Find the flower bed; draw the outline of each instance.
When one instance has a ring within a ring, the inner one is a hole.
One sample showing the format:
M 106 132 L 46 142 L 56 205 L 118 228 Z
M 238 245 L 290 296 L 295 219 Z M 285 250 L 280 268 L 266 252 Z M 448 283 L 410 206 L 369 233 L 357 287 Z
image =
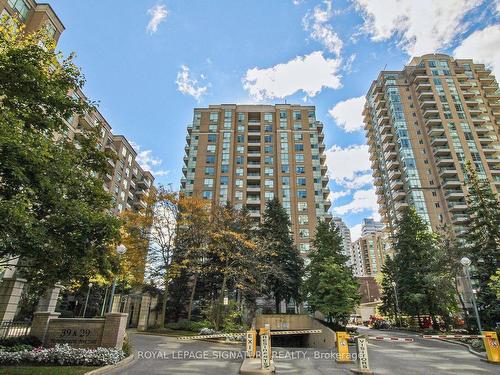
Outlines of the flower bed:
M 57 345 L 53 348 L 36 348 L 32 350 L 24 350 L 16 352 L 12 352 L 0 351 L 0 365 L 10 365 L 22 363 L 61 365 L 82 366 L 103 366 L 117 363 L 126 357 L 122 350 L 114 348 L 107 348 L 85 349 L 73 348 L 66 344 L 61 345 Z

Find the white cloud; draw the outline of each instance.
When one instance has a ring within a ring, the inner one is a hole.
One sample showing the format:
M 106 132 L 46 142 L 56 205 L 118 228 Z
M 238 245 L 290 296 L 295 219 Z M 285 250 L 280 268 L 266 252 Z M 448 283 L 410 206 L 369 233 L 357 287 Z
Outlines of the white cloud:
M 403 50 L 411 56 L 433 53 L 450 45 L 457 35 L 467 30 L 469 25 L 464 20 L 465 15 L 484 1 L 482 0 L 388 0 L 355 0 L 357 9 L 363 12 L 364 18 L 364 31 L 371 35 L 373 41 L 384 41 L 394 36 L 398 39 L 398 43 Z
M 361 237 L 362 229 L 362 224 L 361 223 L 354 225 L 355 226 L 349 228 L 351 233 L 351 241 L 353 242 L 360 238 Z
M 143 170 L 150 171 L 155 177 L 166 176 L 171 172 L 167 170 L 156 170 L 154 169 L 162 164 L 162 160 L 158 157 L 154 156 L 152 150 L 142 150 L 141 146 L 140 146 L 134 142 L 130 142 L 131 145 L 137 153 L 136 162 L 140 165 Z
M 365 103 L 365 97 L 363 96 L 348 99 L 344 101 L 339 102 L 332 108 L 328 112 L 331 117 L 336 121 L 337 125 L 343 129 L 348 132 L 354 132 L 363 129 L 363 118 L 362 113 Z
M 333 203 L 335 201 L 340 198 L 341 198 L 350 194 L 352 192 L 349 190 L 345 190 L 343 191 L 331 191 L 328 197 L 328 200 Z
M 343 44 L 343 43 L 338 34 L 334 32 L 332 26 L 328 23 L 333 15 L 332 6 L 332 0 L 326 0 L 322 2 L 325 5 L 325 9 L 319 5 L 315 6 L 313 10 L 307 13 L 303 19 L 303 25 L 305 30 L 310 32 L 311 38 L 323 44 L 328 51 L 339 57 Z
M 454 56 L 457 58 L 471 58 L 478 63 L 483 63 L 491 68 L 497 79 L 500 78 L 500 24 L 489 26 L 481 30 L 478 30 L 474 32 L 461 42 L 459 46 L 454 51 Z M 500 1 L 497 5 L 497 10 L 500 5 Z
M 372 179 L 371 173 L 371 167 L 369 159 L 368 145 L 353 145 L 345 148 L 335 145 L 326 151 L 328 168 L 330 176 L 336 183 L 350 189 L 357 189 L 371 183 Z
M 248 91 L 251 96 L 258 100 L 277 98 L 283 98 L 299 91 L 305 92 L 309 97 L 313 97 L 317 94 L 324 88 L 330 88 L 337 89 L 341 87 L 339 71 L 341 60 L 325 58 L 320 50 L 304 56 L 298 56 L 292 60 L 274 66 L 270 68 L 261 69 L 256 67 L 247 71 L 243 81 L 244 88 Z
M 148 10 L 147 12 L 151 17 L 151 18 L 147 26 L 147 31 L 151 34 L 156 33 L 158 29 L 158 27 L 166 18 L 168 14 L 168 11 L 165 5 L 157 4 Z
M 344 215 L 350 213 L 358 213 L 364 211 L 370 211 L 373 216 L 377 215 L 378 209 L 377 199 L 375 191 L 375 188 L 370 188 L 356 191 L 353 195 L 352 201 L 344 205 L 332 208 L 334 213 L 340 215 Z
M 176 82 L 178 91 L 182 92 L 181 93 L 189 95 L 193 97 L 198 101 L 208 91 L 209 84 L 203 86 L 199 84 L 197 79 L 190 77 L 190 70 L 188 66 L 182 64 L 181 70 L 177 74 Z M 201 78 L 203 79 L 206 77 L 202 75 Z

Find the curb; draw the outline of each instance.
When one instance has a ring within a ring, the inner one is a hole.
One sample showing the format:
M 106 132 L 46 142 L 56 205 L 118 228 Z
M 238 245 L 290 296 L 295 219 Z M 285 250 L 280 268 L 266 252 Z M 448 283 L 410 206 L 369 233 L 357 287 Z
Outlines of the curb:
M 137 359 L 134 354 L 132 354 L 120 361 L 115 364 L 105 366 L 85 373 L 84 375 L 102 375 L 107 373 L 108 371 L 121 368 L 131 364 L 138 360 Z
M 475 351 L 471 346 L 466 343 L 462 342 L 454 341 L 443 339 L 436 339 L 443 342 L 444 342 L 453 344 L 461 346 L 466 347 L 470 353 L 479 357 L 482 359 L 486 359 L 487 358 L 485 354 Z

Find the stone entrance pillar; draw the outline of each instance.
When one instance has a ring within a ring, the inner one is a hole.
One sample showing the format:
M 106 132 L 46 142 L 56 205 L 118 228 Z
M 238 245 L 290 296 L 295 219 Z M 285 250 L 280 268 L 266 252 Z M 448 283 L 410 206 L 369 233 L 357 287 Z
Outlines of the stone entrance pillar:
M 59 294 L 62 286 L 57 284 L 54 287 L 47 289 L 45 295 L 41 296 L 37 305 L 36 312 L 55 312 L 56 307 Z
M 8 277 L 4 276 L 0 283 L 0 321 L 9 321 L 14 319 L 24 286 L 26 283 L 26 279 L 18 278 L 14 276 Z
M 144 294 L 142 297 L 141 302 L 137 330 L 140 331 L 146 331 L 148 327 L 149 314 L 151 303 L 151 298 L 148 294 Z

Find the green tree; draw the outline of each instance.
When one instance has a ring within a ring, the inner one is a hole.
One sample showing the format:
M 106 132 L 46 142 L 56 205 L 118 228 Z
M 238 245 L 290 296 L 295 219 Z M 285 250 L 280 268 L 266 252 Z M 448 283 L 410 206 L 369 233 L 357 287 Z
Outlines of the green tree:
M 290 234 L 290 221 L 288 215 L 277 198 L 267 202 L 259 232 L 259 237 L 260 243 L 265 252 L 266 256 L 265 262 L 269 265 L 269 273 L 266 282 L 266 288 L 275 301 L 276 312 L 279 312 L 279 305 L 284 299 L 287 303 L 292 299 L 300 303 L 300 291 L 304 269 L 303 260 L 297 248 L 293 243 L 293 240 Z
M 316 234 L 313 244 L 313 248 L 309 255 L 310 262 L 306 269 L 306 280 L 304 288 L 309 307 L 312 312 L 319 311 L 330 321 L 338 324 L 345 325 L 349 316 L 360 302 L 359 286 L 354 277 L 351 268 L 346 265 L 347 257 L 342 254 L 343 245 L 339 230 L 333 223 L 319 222 L 316 228 Z
M 386 256 L 381 272 L 382 273 L 381 292 L 381 299 L 382 303 L 380 307 L 380 311 L 385 315 L 392 317 L 396 317 L 396 322 L 398 319 L 398 307 L 396 303 L 396 298 L 395 296 L 393 282 L 396 282 L 396 275 L 397 273 L 395 260 L 389 256 Z
M 72 62 L 72 57 L 64 58 L 54 52 L 54 42 L 42 32 L 26 34 L 20 25 L 11 24 L 4 19 L 0 25 L 0 257 L 4 265 L 9 262 L 17 262 L 18 269 L 34 284 L 41 288 L 59 282 L 65 283 L 99 272 L 107 274 L 114 258 L 109 248 L 119 237 L 119 221 L 107 211 L 111 206 L 111 197 L 104 191 L 101 176 L 108 172 L 107 155 L 98 149 L 99 126 L 89 129 L 82 127 L 71 142 L 66 136 L 67 126 L 64 120 L 76 116 L 83 116 L 93 110 L 90 105 L 68 94 L 83 85 L 84 79 L 77 67 Z
M 456 306 L 452 278 L 445 266 L 446 259 L 438 244 L 438 236 L 431 232 L 426 222 L 416 213 L 415 208 L 406 208 L 398 222 L 397 229 L 394 238 L 395 254 L 394 258 L 395 280 L 397 286 L 400 309 L 403 313 L 414 316 L 420 316 L 426 314 L 430 315 L 436 329 L 437 325 L 436 315 L 446 318 L 449 316 L 449 312 L 454 310 Z
M 496 194 L 492 191 L 490 181 L 480 178 L 470 162 L 467 166 L 467 183 L 468 193 L 467 197 L 468 213 L 470 220 L 464 236 L 464 254 L 472 260 L 471 277 L 477 289 L 477 301 L 481 319 L 487 327 L 494 327 L 495 323 L 500 321 L 500 302 L 490 284 L 490 280 L 500 266 L 500 203 Z

